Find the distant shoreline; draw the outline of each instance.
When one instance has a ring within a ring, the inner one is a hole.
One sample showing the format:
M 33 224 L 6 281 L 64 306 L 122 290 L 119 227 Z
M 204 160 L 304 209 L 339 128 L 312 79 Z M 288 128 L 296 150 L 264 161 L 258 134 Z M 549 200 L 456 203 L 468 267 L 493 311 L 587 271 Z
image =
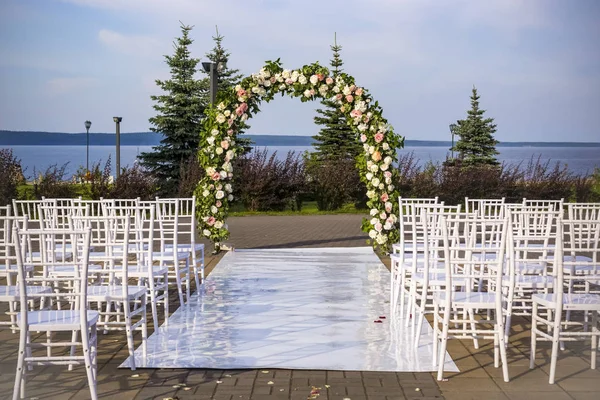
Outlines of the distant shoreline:
M 26 131 L 12 131 L 0 130 L 0 147 L 11 146 L 87 146 L 87 133 L 32 132 Z M 255 146 L 301 146 L 305 147 L 313 144 L 312 136 L 286 135 L 262 135 L 244 134 L 243 136 L 251 139 Z M 162 138 L 161 134 L 150 132 L 136 132 L 134 133 L 124 133 L 120 135 L 121 146 L 157 146 Z M 600 142 L 500 142 L 496 147 L 600 147 Z M 116 138 L 114 133 L 89 133 L 90 146 L 114 146 Z M 405 142 L 405 147 L 451 147 L 451 141 L 407 140 Z

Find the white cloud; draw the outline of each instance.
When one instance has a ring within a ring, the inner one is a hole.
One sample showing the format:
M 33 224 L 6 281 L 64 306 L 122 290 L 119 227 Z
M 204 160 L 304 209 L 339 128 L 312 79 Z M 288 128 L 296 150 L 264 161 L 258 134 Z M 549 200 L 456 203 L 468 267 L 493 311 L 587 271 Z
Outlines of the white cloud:
M 125 35 L 114 31 L 103 29 L 98 32 L 98 38 L 102 44 L 115 51 L 128 55 L 148 57 L 152 57 L 157 56 L 157 49 L 163 48 L 163 43 L 159 40 L 150 36 L 138 35 Z
M 46 87 L 50 95 L 59 95 L 79 91 L 93 87 L 97 85 L 97 80 L 92 78 L 55 78 L 50 80 L 46 82 Z

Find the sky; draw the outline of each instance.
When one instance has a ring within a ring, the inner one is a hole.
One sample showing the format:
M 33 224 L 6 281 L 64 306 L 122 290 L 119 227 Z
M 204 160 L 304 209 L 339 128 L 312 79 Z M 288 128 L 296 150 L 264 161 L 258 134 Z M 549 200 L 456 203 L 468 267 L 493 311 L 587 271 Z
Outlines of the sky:
M 213 44 L 216 25 L 224 38 L 223 45 L 232 53 L 228 65 L 246 75 L 259 71 L 265 61 L 280 58 L 284 67 L 292 69 L 316 62 L 328 66 L 335 33 L 342 48 L 343 69 L 378 100 L 395 131 L 410 140 L 450 140 L 449 124 L 466 117 L 473 85 L 481 94 L 480 105 L 497 125 L 496 139 L 503 141 L 600 141 L 600 0 L 211 0 L 0 0 L 0 129 L 69 132 L 85 132 L 84 120 L 92 120 L 91 132 L 115 132 L 112 116 L 122 116 L 121 132 L 144 132 L 150 130 L 148 119 L 154 115 L 150 95 L 161 94 L 154 79 L 167 79 L 170 73 L 163 56 L 173 53 L 173 42 L 180 34 L 180 23 L 193 26 L 191 55 L 204 61 Z M 250 120 L 252 134 L 315 135 L 319 128 L 313 122 L 318 102 L 301 103 L 298 99 L 277 97 Z

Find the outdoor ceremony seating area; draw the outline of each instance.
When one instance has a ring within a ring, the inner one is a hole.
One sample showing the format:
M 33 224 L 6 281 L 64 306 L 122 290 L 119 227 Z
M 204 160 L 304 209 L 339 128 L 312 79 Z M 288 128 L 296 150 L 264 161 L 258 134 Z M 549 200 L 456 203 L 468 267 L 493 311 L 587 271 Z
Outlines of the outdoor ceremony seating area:
M 465 206 L 447 206 L 436 198 L 426 199 L 400 198 L 400 243 L 394 244 L 391 259 L 392 276 L 390 294 L 392 309 L 406 327 L 413 326 L 414 345 L 419 346 L 420 328 L 427 314 L 431 315 L 434 332 L 434 365 L 438 366 L 437 380 L 443 380 L 445 350 L 449 339 L 469 339 L 477 350 L 480 338 L 494 340 L 495 367 L 502 366 L 504 382 L 510 380 L 506 351 L 514 316 L 527 316 L 531 321 L 531 369 L 535 366 L 536 348 L 538 341 L 550 341 L 552 345 L 549 383 L 554 383 L 559 349 L 564 349 L 568 341 L 587 340 L 591 342 L 590 368 L 595 369 L 600 329 L 599 323 L 600 303 L 600 203 L 565 203 L 561 200 L 524 200 L 518 204 L 508 204 L 502 199 L 465 199 Z
M 25 396 L 26 380 L 34 365 L 84 365 L 92 398 L 96 398 L 98 336 L 111 330 L 121 331 L 128 350 L 127 368 L 295 368 L 388 371 L 436 371 L 438 380 L 457 368 L 446 351 L 449 339 L 463 339 L 477 350 L 487 339 L 494 342 L 494 366 L 502 369 L 502 379 L 508 383 L 512 374 L 506 354 L 516 317 L 531 320 L 531 368 L 535 367 L 538 341 L 552 342 L 549 381 L 554 384 L 561 351 L 573 341 L 590 341 L 590 368 L 595 369 L 600 329 L 600 204 L 524 199 L 522 203 L 505 203 L 504 199 L 465 199 L 464 205 L 450 206 L 437 199 L 400 199 L 399 217 L 400 241 L 391 247 L 391 275 L 370 249 L 360 248 L 301 249 L 237 251 L 225 254 L 215 271 L 205 280 L 204 245 L 196 240 L 195 197 L 182 199 L 120 200 L 49 199 L 21 201 L 0 208 L 0 279 L 0 300 L 8 309 L 1 326 L 20 338 L 14 397 Z M 255 364 L 248 364 L 259 347 L 263 357 Z M 170 292 L 180 309 L 169 309 Z M 147 333 L 152 320 L 153 336 Z

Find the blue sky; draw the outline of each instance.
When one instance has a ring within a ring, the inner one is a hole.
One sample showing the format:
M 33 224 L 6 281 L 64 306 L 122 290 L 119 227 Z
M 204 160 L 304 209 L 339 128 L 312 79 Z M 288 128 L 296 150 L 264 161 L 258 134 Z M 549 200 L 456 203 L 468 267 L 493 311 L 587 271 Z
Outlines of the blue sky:
M 160 93 L 153 80 L 170 76 L 163 55 L 172 53 L 172 41 L 180 34 L 179 21 L 194 26 L 192 55 L 201 58 L 212 48 L 215 25 L 225 37 L 224 44 L 232 53 L 229 65 L 248 75 L 259 70 L 265 60 L 280 58 L 286 68 L 295 68 L 317 61 L 327 65 L 331 57 L 330 47 L 335 32 L 341 45 L 345 71 L 356 78 L 357 84 L 368 88 L 384 109 L 384 114 L 397 131 L 408 139 L 431 140 L 450 140 L 448 124 L 465 117 L 473 84 L 481 94 L 481 105 L 498 125 L 497 139 L 501 141 L 600 141 L 600 0 L 306 0 L 302 1 L 268 0 L 4 0 L 0 1 L 0 129 L 84 132 L 84 120 L 92 120 L 92 132 L 114 132 L 113 116 L 123 116 L 122 132 L 149 131 L 148 118 L 154 115 L 150 95 Z M 277 98 L 252 119 L 249 133 L 314 135 L 319 129 L 312 122 L 318 103 L 302 103 L 297 99 Z

